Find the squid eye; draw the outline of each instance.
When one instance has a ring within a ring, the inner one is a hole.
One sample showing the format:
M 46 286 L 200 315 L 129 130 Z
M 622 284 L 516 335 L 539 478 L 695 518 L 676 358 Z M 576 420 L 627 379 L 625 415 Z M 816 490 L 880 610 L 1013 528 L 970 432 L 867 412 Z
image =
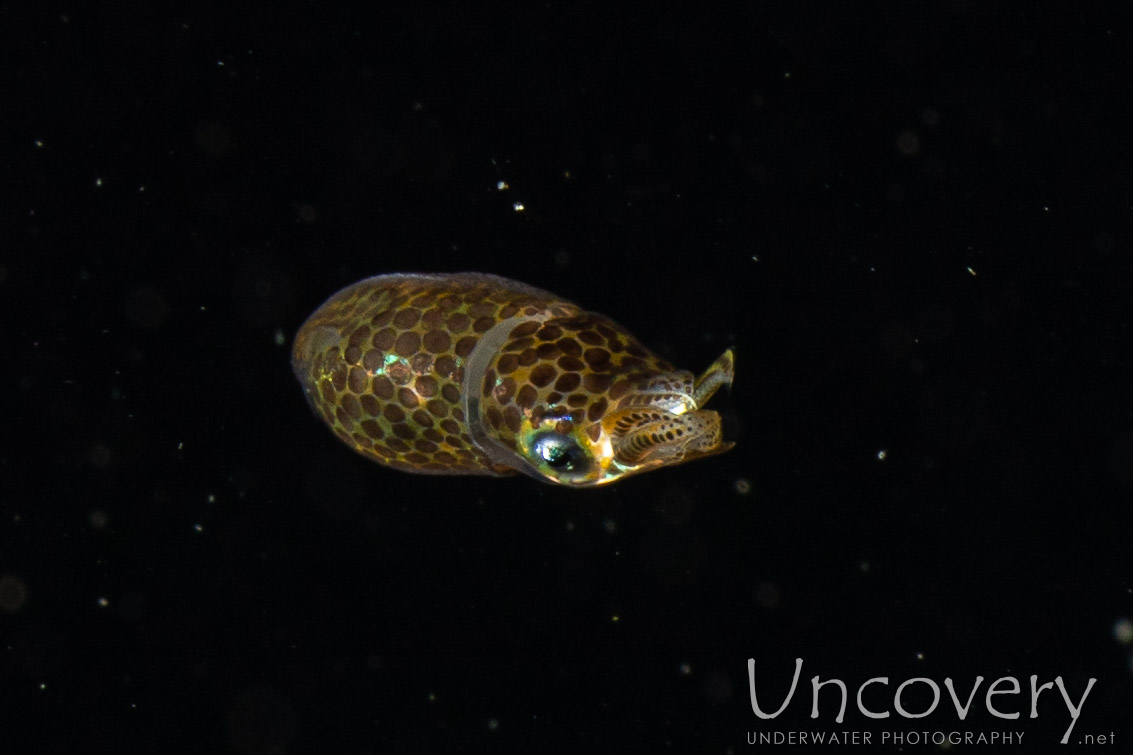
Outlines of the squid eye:
M 535 439 L 533 446 L 536 453 L 547 465 L 553 469 L 575 474 L 586 471 L 589 466 L 589 460 L 585 452 L 573 438 L 555 433 L 547 433 Z

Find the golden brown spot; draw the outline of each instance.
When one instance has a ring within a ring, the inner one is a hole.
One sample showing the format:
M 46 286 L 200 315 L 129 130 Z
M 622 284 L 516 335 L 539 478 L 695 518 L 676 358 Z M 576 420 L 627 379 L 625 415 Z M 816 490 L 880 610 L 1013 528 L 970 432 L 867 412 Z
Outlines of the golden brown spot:
M 519 311 L 519 307 L 512 304 L 510 304 L 503 307 L 498 314 L 500 320 L 505 320 L 512 317 Z
M 482 319 L 488 319 L 494 322 L 497 309 L 497 305 L 490 302 L 477 301 L 468 308 L 469 313 L 473 318 Z M 471 301 L 475 296 L 475 294 L 469 294 L 466 298 Z M 487 293 L 486 291 L 481 293 L 479 298 L 483 298 Z
M 617 401 L 630 391 L 631 386 L 629 380 L 619 380 L 612 385 L 608 391 L 608 398 L 612 401 Z
M 562 352 L 559 346 L 555 343 L 543 343 L 536 349 L 536 353 L 539 358 L 545 360 L 552 360 L 558 357 Z
M 435 460 L 447 467 L 453 465 L 457 460 L 456 456 L 450 453 L 443 451 L 439 451 L 434 454 Z
M 445 314 L 441 309 L 434 307 L 425 311 L 421 319 L 423 325 L 430 329 L 435 329 L 441 327 Z
M 382 374 L 373 379 L 371 390 L 378 397 L 386 400 L 391 399 L 394 393 L 394 386 L 390 379 Z
M 535 349 L 526 349 L 520 353 L 518 358 L 520 366 L 530 366 L 539 360 Z
M 457 368 L 454 358 L 447 355 L 437 357 L 434 366 L 436 373 L 444 377 L 451 377 Z
M 428 427 L 421 432 L 423 437 L 436 443 L 443 443 L 444 435 L 434 427 Z
M 438 398 L 433 398 L 426 403 L 426 407 L 431 414 L 441 418 L 446 417 L 448 413 L 448 406 L 445 402 Z
M 564 355 L 557 360 L 557 363 L 560 368 L 566 371 L 579 371 L 584 369 L 585 365 L 582 360 L 574 356 Z
M 593 365 L 604 364 L 610 361 L 610 352 L 602 348 L 587 348 L 583 354 L 583 358 L 588 364 Z
M 646 357 L 648 353 L 638 342 L 631 340 L 626 344 L 626 352 L 635 357 L 642 358 Z
M 335 402 L 336 396 L 332 385 L 328 382 L 321 383 L 321 392 L 323 401 L 329 404 L 333 404 Z
M 411 328 L 416 325 L 420 318 L 421 314 L 417 309 L 402 309 L 394 316 L 392 324 L 397 328 L 404 330 Z
M 350 427 L 353 423 L 343 408 L 340 406 L 335 408 L 335 416 L 339 424 L 343 425 L 345 427 Z
M 432 305 L 436 299 L 438 294 L 435 292 L 428 291 L 417 296 L 412 301 L 410 305 L 419 309 L 424 309 Z
M 588 374 L 583 377 L 583 386 L 585 390 L 593 394 L 597 394 L 604 393 L 609 387 L 612 381 L 612 377 L 608 375 L 596 374 Z
M 562 420 L 557 422 L 555 426 L 555 431 L 561 434 L 569 434 L 572 428 L 572 423 L 567 420 Z
M 611 338 L 607 344 L 607 348 L 613 353 L 617 354 L 625 350 L 625 343 L 619 338 Z
M 426 374 L 432 371 L 432 366 L 435 358 L 432 355 L 424 353 L 419 353 L 410 359 L 410 367 L 413 372 L 418 375 Z
M 509 341 L 504 348 L 504 352 L 518 352 L 534 345 L 535 339 L 530 336 L 529 336 Z
M 390 328 L 385 328 L 375 333 L 371 341 L 374 348 L 384 352 L 390 350 L 396 340 L 397 332 Z
M 504 421 L 508 429 L 515 433 L 519 432 L 521 424 L 521 416 L 517 406 L 511 405 L 506 408 L 504 415 Z
M 577 334 L 578 339 L 584 343 L 593 346 L 603 343 L 605 339 L 596 332 L 589 330 L 584 330 Z
M 361 415 L 361 410 L 360 405 L 356 397 L 352 394 L 345 394 L 341 400 L 341 406 L 348 416 L 353 420 L 359 419 Z
M 536 334 L 537 338 L 544 341 L 554 341 L 559 339 L 563 333 L 562 328 L 557 325 L 551 324 L 545 324 Z
M 520 338 L 529 336 L 539 330 L 541 325 L 538 321 L 529 321 L 517 325 L 509 334 L 509 338 Z
M 481 396 L 487 396 L 495 384 L 496 376 L 494 369 L 489 368 L 486 372 L 481 385 Z
M 518 406 L 523 409 L 529 409 L 534 406 L 537 396 L 537 391 L 530 385 L 523 385 L 517 392 L 515 401 Z
M 415 383 L 415 387 L 418 394 L 424 398 L 430 398 L 436 395 L 438 390 L 438 384 L 436 379 L 430 375 L 423 375 L 418 377 Z
M 350 345 L 359 345 L 365 342 L 368 338 L 371 332 L 371 328 L 367 325 L 363 324 L 356 328 L 350 336 L 348 340 Z
M 466 358 L 471 353 L 479 339 L 479 336 L 465 336 L 456 343 L 455 352 L 459 357 Z
M 459 308 L 460 304 L 460 299 L 453 295 L 446 295 L 439 299 L 436 305 L 443 310 L 450 311 Z
M 399 453 L 407 452 L 411 447 L 401 439 L 397 438 L 387 438 L 384 442 L 390 449 Z M 400 426 L 395 426 L 395 432 L 397 428 L 402 426 Z
M 356 367 L 351 368 L 348 377 L 348 386 L 351 391 L 356 394 L 364 392 L 368 378 L 366 371 L 361 367 Z
M 439 354 L 447 350 L 451 344 L 451 338 L 446 332 L 439 330 L 430 330 L 423 337 L 422 342 L 426 350 L 434 354 Z
M 459 404 L 461 400 L 461 394 L 459 389 L 455 385 L 447 384 L 442 387 L 441 395 L 451 404 Z
M 421 344 L 421 338 L 416 332 L 403 332 L 397 338 L 394 344 L 394 352 L 404 357 L 409 357 L 415 354 L 418 350 Z
M 567 399 L 568 406 L 575 408 L 584 406 L 589 402 L 589 398 L 588 394 L 576 393 L 570 395 Z
M 376 349 L 371 349 L 366 351 L 362 358 L 362 366 L 368 373 L 372 374 L 381 367 L 384 361 L 384 356 L 382 352 Z
M 355 364 L 360 360 L 361 354 L 361 349 L 356 343 L 348 346 L 344 354 L 345 361 L 350 364 Z
M 602 418 L 608 407 L 608 402 L 604 397 L 590 404 L 587 414 L 587 419 L 592 422 L 596 422 Z
M 336 364 L 331 373 L 331 381 L 336 392 L 342 392 L 345 387 L 347 374 L 347 369 L 345 365 L 341 363 Z
M 406 417 L 405 413 L 401 407 L 393 404 L 387 404 L 383 410 L 383 416 L 392 423 L 396 424 L 404 421 Z
M 503 414 L 497 406 L 493 405 L 488 407 L 486 414 L 486 418 L 489 425 L 494 429 L 499 429 L 499 428 L 503 421 Z
M 556 341 L 563 353 L 573 356 L 580 356 L 582 352 L 582 348 L 575 339 L 568 337 Z
M 371 326 L 378 328 L 384 327 L 390 324 L 395 313 L 393 309 L 387 309 L 373 316 L 370 321 Z
M 375 440 L 382 438 L 384 434 L 376 420 L 372 419 L 368 419 L 361 422 L 360 427 L 366 435 Z
M 419 405 L 419 398 L 413 390 L 407 387 L 400 388 L 397 393 L 399 403 L 403 406 L 410 409 L 415 408 Z
M 424 454 L 432 454 L 438 450 L 436 443 L 422 439 L 418 439 L 413 445 L 416 450 Z
M 420 466 L 425 464 L 429 461 L 429 457 L 419 452 L 414 451 L 407 454 L 404 457 L 406 461 L 415 465 Z
M 380 455 L 387 459 L 393 459 L 397 454 L 391 449 L 386 446 L 374 444 L 374 452 Z
M 360 396 L 359 400 L 361 407 L 365 413 L 372 417 L 375 417 L 379 415 L 381 411 L 380 405 L 377 399 L 370 393 L 367 393 Z
M 576 373 L 568 373 L 559 377 L 554 386 L 555 390 L 564 393 L 568 393 L 578 387 L 582 379 L 580 375 Z
M 465 313 L 457 312 L 450 315 L 446 322 L 447 329 L 454 334 L 458 334 L 466 330 L 469 326 L 471 320 Z
M 451 419 L 445 419 L 440 422 L 440 426 L 443 431 L 450 434 L 455 434 L 460 431 L 460 427 L 458 423 Z M 447 415 L 447 406 L 444 411 Z
M 501 375 L 506 375 L 515 371 L 519 364 L 519 359 L 517 355 L 513 354 L 506 354 L 498 360 L 498 370 Z
M 550 364 L 543 363 L 538 365 L 531 371 L 530 378 L 531 384 L 539 388 L 542 388 L 550 384 L 556 377 L 558 373 L 555 367 Z
M 407 424 L 397 424 L 392 427 L 392 429 L 395 435 L 405 440 L 413 440 L 416 436 L 416 430 Z

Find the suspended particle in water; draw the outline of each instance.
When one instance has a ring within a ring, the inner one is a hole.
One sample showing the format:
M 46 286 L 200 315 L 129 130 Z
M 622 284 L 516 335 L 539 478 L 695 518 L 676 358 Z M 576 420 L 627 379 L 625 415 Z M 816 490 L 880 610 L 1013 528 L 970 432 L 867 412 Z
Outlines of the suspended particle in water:
M 28 599 L 28 587 L 22 579 L 12 574 L 2 574 L 0 578 L 0 611 L 7 613 L 15 613 L 22 609 Z

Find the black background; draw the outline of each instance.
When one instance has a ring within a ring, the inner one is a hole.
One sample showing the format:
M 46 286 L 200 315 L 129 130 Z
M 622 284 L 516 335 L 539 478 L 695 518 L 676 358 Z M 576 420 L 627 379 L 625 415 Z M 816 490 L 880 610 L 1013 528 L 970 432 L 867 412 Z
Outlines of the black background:
M 1133 181 L 1129 171 L 1129 18 L 1099 5 L 927 4 L 763 4 L 620 9 L 581 4 L 362 10 L 320 4 L 1 7 L 4 220 L 0 272 L 5 374 L 0 481 L 0 725 L 9 752 L 168 751 L 259 753 L 572 752 L 605 751 L 741 752 L 749 731 L 870 731 L 881 750 L 881 731 L 1025 731 L 1021 752 L 1053 749 L 1070 721 L 1056 689 L 1029 715 L 1028 677 L 1063 678 L 1074 700 L 1097 678 L 1070 741 L 1113 731 L 1112 753 L 1129 749 L 1133 659 L 1118 630 L 1132 615 L 1133 383 L 1130 379 Z M 738 355 L 734 389 L 713 399 L 738 447 L 728 454 L 584 492 L 515 479 L 421 477 L 391 472 L 350 453 L 309 412 L 287 361 L 294 330 L 322 300 L 349 282 L 381 272 L 492 271 L 553 291 L 617 320 L 678 366 L 698 373 L 729 345 Z M 952 678 L 963 695 L 976 678 L 1019 677 L 1024 694 L 996 699 L 1020 720 L 994 719 L 978 693 L 967 721 L 958 721 L 947 694 L 930 717 L 906 721 L 892 708 L 895 686 L 911 677 Z M 809 678 L 887 678 L 865 701 L 891 718 L 868 720 L 851 703 L 840 725 L 832 693 L 811 720 Z M 762 708 L 779 707 L 798 657 L 805 663 L 795 700 L 777 721 L 757 720 L 748 698 L 747 658 L 755 659 Z

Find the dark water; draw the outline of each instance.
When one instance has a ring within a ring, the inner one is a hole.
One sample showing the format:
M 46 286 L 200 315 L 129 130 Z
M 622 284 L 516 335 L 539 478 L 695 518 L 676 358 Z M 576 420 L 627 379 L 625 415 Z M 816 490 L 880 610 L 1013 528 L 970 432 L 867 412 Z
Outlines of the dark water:
M 1133 695 L 1133 390 L 1129 367 L 1133 274 L 1127 66 L 1130 18 L 1098 8 L 967 5 L 624 10 L 552 3 L 515 11 L 461 5 L 445 11 L 253 7 L 4 9 L 3 235 L 0 276 L 6 380 L 0 458 L 0 731 L 10 752 L 448 753 L 453 752 L 742 752 L 750 737 L 859 736 L 881 751 L 941 752 L 932 737 L 1021 733 L 1004 751 L 1050 752 L 1073 721 L 1058 686 L 1042 691 L 1032 718 L 1032 687 L 1060 679 L 1079 715 L 1068 741 L 1114 736 L 1103 752 L 1130 748 Z M 713 401 L 737 447 L 728 454 L 585 492 L 524 479 L 432 478 L 393 473 L 348 452 L 310 413 L 287 362 L 293 331 L 324 298 L 349 282 L 384 271 L 490 271 L 548 289 L 616 319 L 678 366 L 699 372 L 729 345 L 737 351 L 736 385 Z M 760 709 L 777 710 L 802 659 L 798 690 L 779 718 L 761 721 L 752 710 L 747 659 L 753 659 Z M 836 685 L 826 685 L 811 719 L 811 679 L 844 681 L 849 703 L 840 723 Z M 945 678 L 964 704 L 980 676 L 967 717 L 960 721 Z

